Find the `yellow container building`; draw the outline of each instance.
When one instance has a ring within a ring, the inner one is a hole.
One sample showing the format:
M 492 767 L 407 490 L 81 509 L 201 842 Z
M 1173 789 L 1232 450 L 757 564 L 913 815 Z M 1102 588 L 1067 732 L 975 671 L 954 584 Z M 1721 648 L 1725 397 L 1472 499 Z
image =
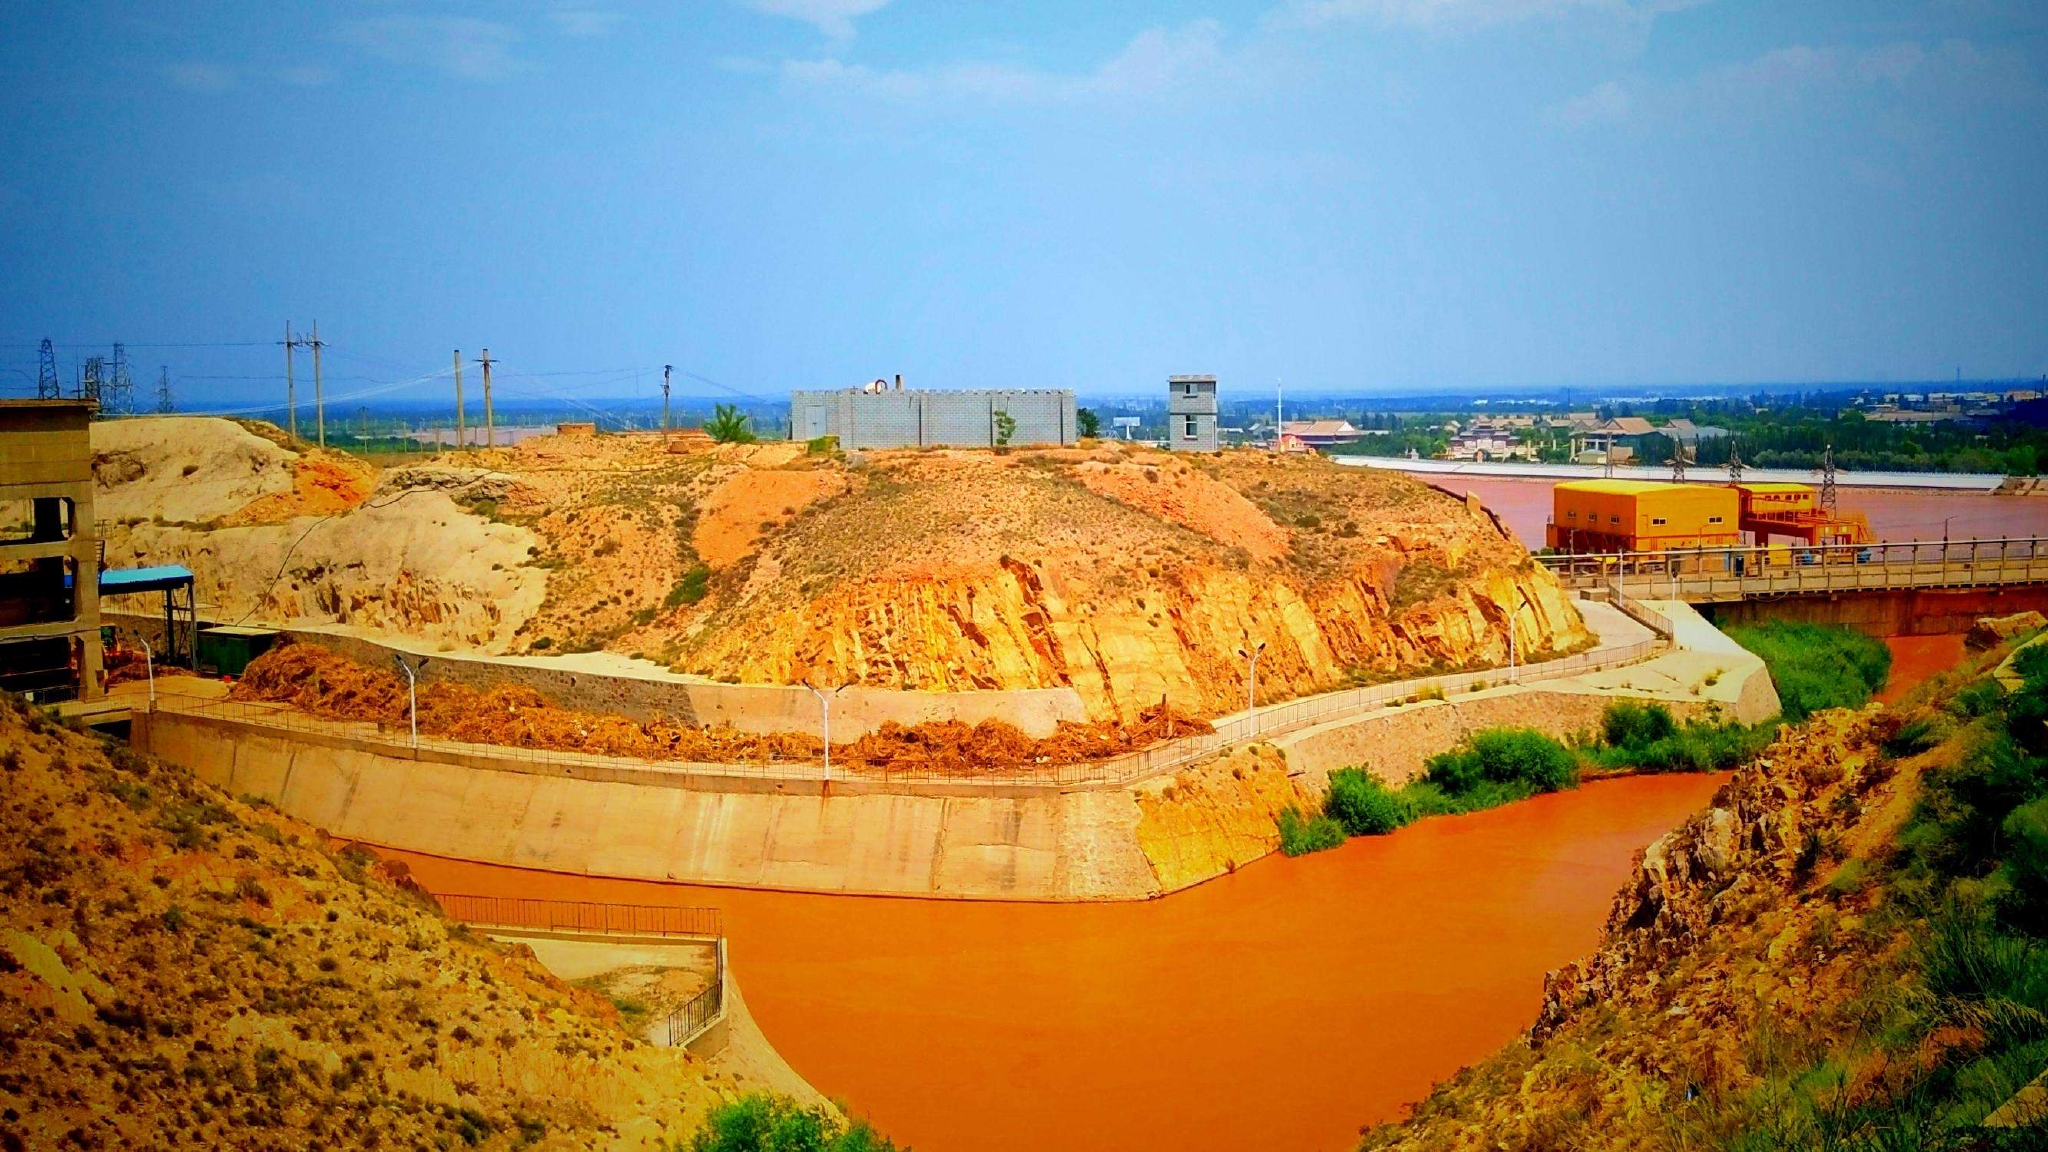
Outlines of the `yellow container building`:
M 1550 547 L 1573 554 L 1730 547 L 1741 544 L 1741 497 L 1736 489 L 1720 486 L 1612 479 L 1561 482 L 1555 486 L 1553 515 L 1547 532 Z

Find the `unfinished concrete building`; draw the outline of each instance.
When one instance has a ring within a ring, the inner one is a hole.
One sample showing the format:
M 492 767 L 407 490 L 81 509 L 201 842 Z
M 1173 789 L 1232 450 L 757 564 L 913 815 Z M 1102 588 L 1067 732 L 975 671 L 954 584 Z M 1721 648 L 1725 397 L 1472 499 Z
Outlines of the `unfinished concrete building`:
M 1214 375 L 1178 375 L 1169 377 L 1168 426 L 1165 447 L 1172 451 L 1214 452 L 1219 450 L 1217 379 Z
M 79 400 L 0 400 L 0 690 L 33 694 L 38 701 L 97 697 L 103 688 L 97 545 L 93 513 L 94 484 L 89 426 L 95 405 Z
M 799 441 L 834 435 L 843 449 L 939 447 L 991 448 L 1000 445 L 1073 445 L 1077 440 L 1075 394 L 1067 389 L 998 389 L 949 391 L 903 390 L 900 375 L 892 388 L 879 380 L 864 388 L 792 392 L 791 403 L 791 438 Z

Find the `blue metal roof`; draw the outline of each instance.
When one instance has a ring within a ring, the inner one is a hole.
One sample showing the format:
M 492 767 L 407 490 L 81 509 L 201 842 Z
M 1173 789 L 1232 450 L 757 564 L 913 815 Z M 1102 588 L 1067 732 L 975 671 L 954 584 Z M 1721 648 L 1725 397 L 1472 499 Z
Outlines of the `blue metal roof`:
M 99 584 L 102 595 L 167 590 L 194 582 L 194 574 L 186 567 L 177 564 L 130 569 L 110 569 L 100 573 Z

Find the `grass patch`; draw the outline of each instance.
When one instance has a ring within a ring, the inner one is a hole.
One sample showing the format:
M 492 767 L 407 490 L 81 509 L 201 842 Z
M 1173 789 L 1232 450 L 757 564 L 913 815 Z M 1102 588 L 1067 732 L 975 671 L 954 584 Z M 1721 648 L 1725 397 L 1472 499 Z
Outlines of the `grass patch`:
M 1297 808 L 1291 806 L 1281 812 L 1277 820 L 1281 851 L 1290 858 L 1339 846 L 1346 840 L 1345 830 L 1337 821 L 1326 815 L 1305 815 Z
M 1881 641 L 1841 626 L 1775 621 L 1757 625 L 1736 625 L 1725 630 L 1729 637 L 1764 661 L 1778 693 L 1784 718 L 1795 723 L 1813 713 L 1827 708 L 1860 707 L 1887 681 L 1892 655 Z

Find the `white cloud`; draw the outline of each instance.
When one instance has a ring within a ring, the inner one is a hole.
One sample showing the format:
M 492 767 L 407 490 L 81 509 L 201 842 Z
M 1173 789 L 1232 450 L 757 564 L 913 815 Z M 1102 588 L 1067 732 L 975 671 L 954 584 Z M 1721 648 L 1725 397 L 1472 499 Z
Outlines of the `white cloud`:
M 816 26 L 822 33 L 836 41 L 851 40 L 855 33 L 853 20 L 884 8 L 892 0 L 745 0 L 749 7 L 764 13 L 799 20 Z
M 1632 110 L 1634 101 L 1628 89 L 1619 82 L 1610 80 L 1589 91 L 1558 104 L 1550 110 L 1552 118 L 1565 125 L 1575 127 L 1621 123 L 1628 118 Z
M 1137 35 L 1118 54 L 1087 73 L 1053 73 L 1002 62 L 966 61 L 923 69 L 875 69 L 830 58 L 784 61 L 781 70 L 786 81 L 808 87 L 832 88 L 897 99 L 968 98 L 1019 103 L 1156 95 L 1224 65 L 1221 24 L 1204 18 L 1174 29 L 1152 28 Z
M 626 19 L 622 13 L 603 11 L 568 9 L 558 9 L 548 12 L 547 17 L 563 34 L 577 38 L 599 38 L 612 34 Z
M 354 21 L 342 26 L 342 39 L 372 54 L 392 62 L 440 70 L 465 80 L 496 80 L 527 69 L 529 64 L 512 53 L 520 34 L 508 24 L 475 18 L 392 15 Z
M 1667 12 L 1695 6 L 1706 0 L 1288 0 L 1279 18 L 1284 23 L 1310 27 L 1343 22 L 1368 22 L 1382 25 L 1444 31 L 1459 31 L 1538 19 L 1554 19 L 1583 13 L 1600 14 L 1631 20 L 1648 20 Z
M 166 79 L 174 86 L 185 90 L 199 92 L 221 92 L 234 87 L 238 79 L 236 73 L 228 67 L 204 62 L 179 62 L 165 66 L 163 70 Z

